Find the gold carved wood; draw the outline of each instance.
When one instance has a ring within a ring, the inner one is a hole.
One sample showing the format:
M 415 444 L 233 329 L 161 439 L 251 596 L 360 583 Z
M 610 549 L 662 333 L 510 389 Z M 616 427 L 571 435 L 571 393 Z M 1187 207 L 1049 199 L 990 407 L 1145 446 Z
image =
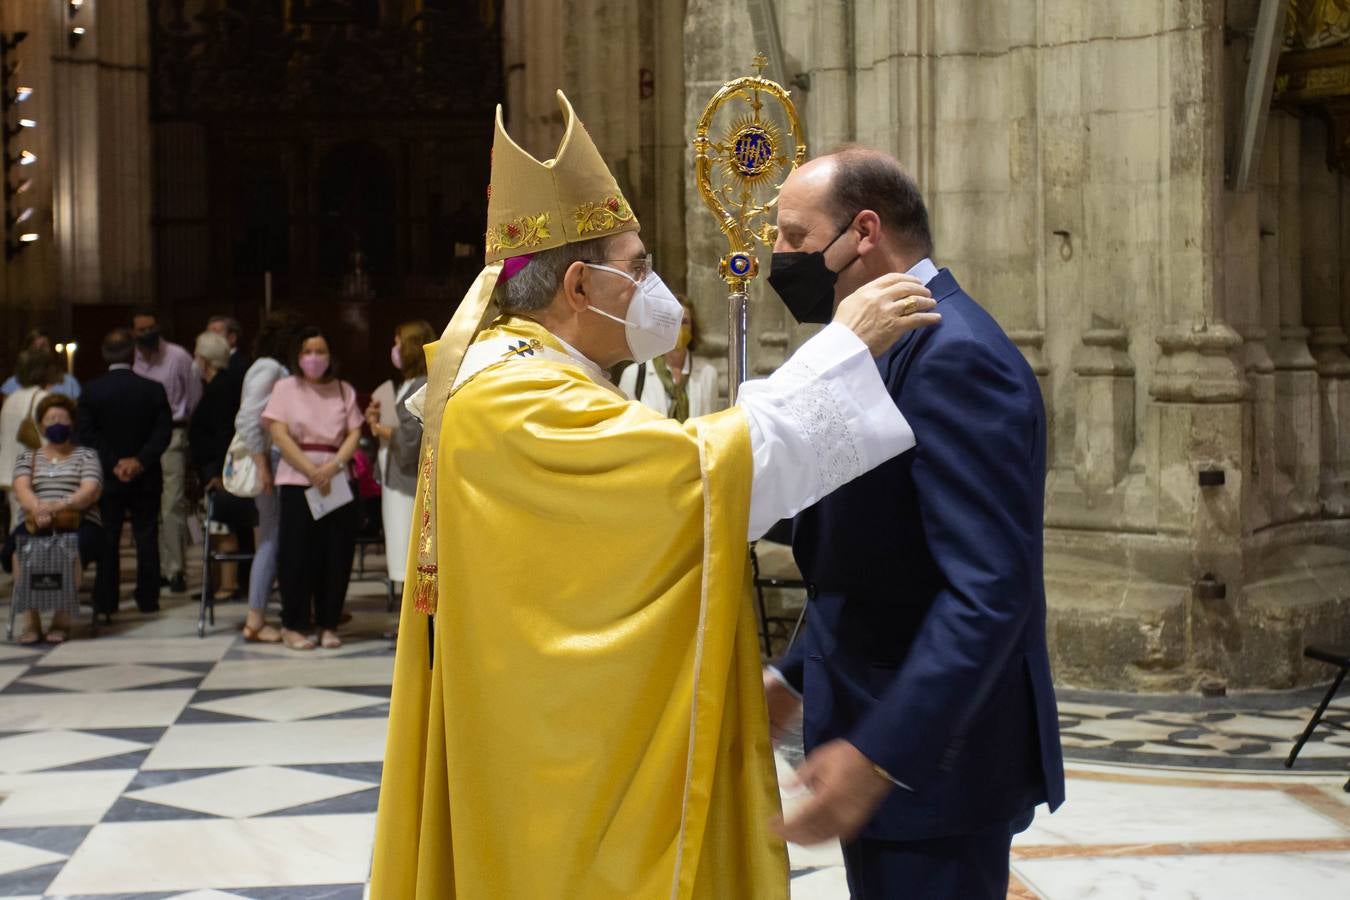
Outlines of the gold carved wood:
M 1289 0 L 1285 49 L 1280 57 L 1274 89 L 1273 104 L 1299 114 L 1314 114 L 1324 119 L 1328 126 L 1328 165 L 1345 175 L 1350 175 L 1350 42 L 1350 0 Z
M 1334 46 L 1345 42 L 1350 36 L 1350 0 L 1289 0 L 1288 14 L 1286 18 L 1286 45 L 1294 49 L 1313 50 Z

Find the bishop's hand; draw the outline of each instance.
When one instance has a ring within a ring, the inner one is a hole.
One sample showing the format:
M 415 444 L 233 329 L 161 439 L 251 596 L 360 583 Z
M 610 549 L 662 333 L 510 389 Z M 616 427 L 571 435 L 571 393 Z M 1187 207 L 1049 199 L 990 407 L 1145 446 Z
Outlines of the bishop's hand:
M 940 322 L 942 316 L 932 311 L 936 304 L 929 291 L 917 278 L 907 274 L 887 273 L 868 283 L 843 300 L 836 310 L 833 321 L 849 328 L 867 345 L 873 356 L 881 356 L 905 333 Z

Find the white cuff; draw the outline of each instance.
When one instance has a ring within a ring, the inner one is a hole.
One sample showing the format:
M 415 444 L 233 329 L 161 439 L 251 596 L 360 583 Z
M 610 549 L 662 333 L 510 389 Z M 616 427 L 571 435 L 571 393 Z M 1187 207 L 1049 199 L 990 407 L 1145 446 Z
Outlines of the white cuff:
M 764 670 L 773 678 L 777 681 L 795 697 L 799 702 L 803 699 L 802 694 L 793 687 L 779 669 L 771 665 L 767 665 Z

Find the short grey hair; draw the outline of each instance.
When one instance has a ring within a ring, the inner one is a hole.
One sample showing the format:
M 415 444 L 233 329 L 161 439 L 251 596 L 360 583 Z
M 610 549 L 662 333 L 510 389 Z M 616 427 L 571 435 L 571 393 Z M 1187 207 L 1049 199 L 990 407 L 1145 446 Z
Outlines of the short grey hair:
M 548 306 L 556 296 L 566 270 L 575 262 L 592 262 L 604 259 L 608 246 L 609 236 L 572 243 L 535 253 L 529 261 L 504 284 L 499 282 L 494 292 L 494 300 L 502 313 L 521 313 L 540 310 Z
M 205 331 L 198 335 L 195 344 L 195 354 L 217 369 L 224 369 L 228 367 L 230 358 L 229 346 L 225 337 L 215 332 Z

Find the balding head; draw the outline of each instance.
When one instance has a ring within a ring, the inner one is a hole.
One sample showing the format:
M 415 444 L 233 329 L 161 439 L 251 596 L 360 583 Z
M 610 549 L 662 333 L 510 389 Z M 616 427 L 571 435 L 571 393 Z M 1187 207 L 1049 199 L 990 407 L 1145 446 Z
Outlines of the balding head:
M 827 170 L 831 177 L 828 195 L 829 207 L 838 226 L 844 227 L 865 208 L 877 213 L 886 239 L 893 242 L 897 248 L 919 258 L 932 256 L 933 245 L 927 210 L 917 183 L 893 156 L 877 150 L 857 145 L 846 145 L 814 162 L 830 165 Z

